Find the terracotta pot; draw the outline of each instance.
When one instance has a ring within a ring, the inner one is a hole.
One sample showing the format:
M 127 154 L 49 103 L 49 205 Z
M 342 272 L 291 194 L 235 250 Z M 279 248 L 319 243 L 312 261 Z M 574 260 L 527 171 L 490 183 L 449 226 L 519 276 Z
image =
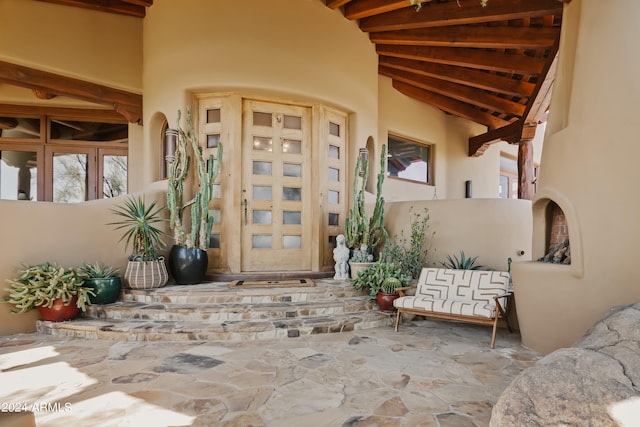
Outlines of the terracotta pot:
M 73 319 L 78 314 L 79 310 L 77 306 L 77 296 L 73 296 L 71 301 L 66 306 L 62 299 L 55 299 L 51 307 L 40 306 L 38 307 L 42 320 L 54 322 L 59 322 Z
M 381 292 L 377 292 L 376 299 L 380 311 L 395 311 L 395 307 L 393 305 L 393 301 L 399 297 L 398 293 L 389 294 Z

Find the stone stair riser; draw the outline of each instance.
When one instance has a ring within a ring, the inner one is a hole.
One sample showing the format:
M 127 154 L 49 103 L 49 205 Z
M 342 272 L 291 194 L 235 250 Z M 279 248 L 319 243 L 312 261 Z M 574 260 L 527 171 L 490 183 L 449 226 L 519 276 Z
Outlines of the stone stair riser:
M 116 330 L 92 329 L 74 329 L 71 325 L 62 328 L 60 324 L 38 321 L 38 332 L 52 335 L 93 339 L 101 339 L 117 341 L 227 341 L 232 342 L 252 340 L 265 340 L 281 338 L 297 338 L 315 334 L 345 332 L 362 330 L 379 327 L 392 327 L 392 318 L 381 318 L 377 320 L 337 325 L 303 325 L 292 328 L 275 328 L 259 331 L 244 330 L 227 331 L 151 329 L 145 330 L 144 332 L 127 330 L 120 331 Z
M 197 321 L 214 322 L 248 320 L 261 320 L 333 315 L 360 312 L 375 309 L 375 304 L 371 301 L 361 301 L 342 305 L 336 304 L 324 307 L 296 307 L 295 305 L 285 308 L 274 310 L 259 307 L 242 309 L 221 307 L 217 309 L 201 310 L 197 306 L 192 309 L 177 309 L 170 306 L 165 309 L 131 309 L 105 306 L 100 316 L 94 316 L 105 319 L 130 319 L 176 321 Z M 90 313 L 87 317 L 93 317 Z
M 316 281 L 316 287 L 264 289 L 230 289 L 226 283 L 209 283 L 200 285 L 174 286 L 148 290 L 123 290 L 122 297 L 117 303 L 101 306 L 91 306 L 83 316 L 68 322 L 55 323 L 38 321 L 38 332 L 63 336 L 122 341 L 241 341 L 292 338 L 318 334 L 354 331 L 378 327 L 392 327 L 394 318 L 388 313 L 379 312 L 375 303 L 365 292 L 355 290 L 348 281 L 323 280 Z

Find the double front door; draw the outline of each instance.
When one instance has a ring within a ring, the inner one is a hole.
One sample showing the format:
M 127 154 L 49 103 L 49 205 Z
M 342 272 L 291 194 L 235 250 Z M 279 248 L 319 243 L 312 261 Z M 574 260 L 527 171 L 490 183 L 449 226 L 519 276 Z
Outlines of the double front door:
M 302 271 L 311 269 L 311 213 L 312 209 L 311 178 L 311 110 L 307 107 L 271 103 L 245 99 L 243 107 L 241 225 L 241 271 Z

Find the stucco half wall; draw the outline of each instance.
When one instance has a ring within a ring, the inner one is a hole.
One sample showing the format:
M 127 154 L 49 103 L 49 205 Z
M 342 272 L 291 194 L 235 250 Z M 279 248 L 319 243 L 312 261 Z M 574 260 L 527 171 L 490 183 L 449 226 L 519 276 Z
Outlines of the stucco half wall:
M 440 266 L 440 262 L 445 261 L 448 255 L 459 255 L 462 249 L 467 256 L 478 256 L 476 263 L 497 270 L 507 271 L 509 257 L 513 260 L 530 260 L 532 227 L 531 222 L 531 202 L 526 200 L 506 199 L 451 199 L 447 200 L 413 201 L 386 203 L 385 208 L 385 224 L 390 236 L 399 235 L 404 229 L 404 236 L 410 239 L 411 227 L 411 212 L 423 214 L 425 209 L 430 217 L 428 235 L 435 232 L 433 236 L 428 238 L 426 246 L 430 248 L 427 262 L 428 266 Z
M 8 293 L 4 290 L 9 286 L 5 280 L 15 277 L 15 271 L 22 263 L 35 264 L 50 261 L 55 261 L 64 266 L 79 266 L 83 262 L 99 262 L 121 268 L 122 273 L 126 266 L 128 253 L 125 251 L 124 242 L 119 242 L 122 233 L 107 224 L 118 219 L 110 210 L 126 198 L 119 198 L 96 200 L 78 204 L 62 204 L 45 202 L 15 201 L 0 200 L 0 234 L 2 238 L 2 255 L 0 259 L 0 298 L 4 298 Z M 10 312 L 11 306 L 7 304 L 0 304 L 0 335 L 34 331 L 38 313 L 34 311 L 21 315 L 15 315 Z M 166 201 L 166 193 L 162 191 L 145 193 L 145 201 L 157 200 L 159 205 L 164 206 Z

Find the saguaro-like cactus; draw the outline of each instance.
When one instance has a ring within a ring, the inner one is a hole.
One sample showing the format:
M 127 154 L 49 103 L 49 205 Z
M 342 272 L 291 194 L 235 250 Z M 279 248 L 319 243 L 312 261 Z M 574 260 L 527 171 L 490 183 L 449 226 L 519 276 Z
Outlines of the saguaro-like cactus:
M 174 233 L 175 244 L 190 247 L 196 247 L 205 250 L 209 247 L 209 238 L 213 224 L 213 217 L 209 216 L 209 203 L 212 197 L 214 181 L 219 174 L 223 150 L 222 143 L 219 143 L 216 156 L 211 155 L 205 160 L 193 127 L 191 110 L 187 108 L 186 117 L 186 131 L 180 126 L 181 112 L 178 110 L 177 129 L 168 131 L 177 132 L 177 145 L 174 158 L 170 165 L 168 175 L 167 207 L 170 213 L 170 227 Z M 198 181 L 198 188 L 194 198 L 183 204 L 184 182 L 188 176 L 191 160 L 188 149 L 193 152 Z M 190 208 L 191 224 L 191 231 L 186 233 L 183 217 L 186 208 Z
M 384 144 L 381 151 L 380 170 L 377 177 L 376 200 L 373 212 L 371 217 L 368 216 L 365 209 L 365 197 L 364 199 L 365 188 L 368 176 L 368 159 L 363 160 L 359 155 L 356 165 L 353 189 L 353 202 L 348 216 L 345 221 L 345 236 L 347 246 L 353 249 L 357 249 L 364 245 L 370 248 L 374 248 L 388 235 L 383 223 L 384 211 L 384 199 L 382 196 L 382 187 L 385 175 L 386 147 Z

